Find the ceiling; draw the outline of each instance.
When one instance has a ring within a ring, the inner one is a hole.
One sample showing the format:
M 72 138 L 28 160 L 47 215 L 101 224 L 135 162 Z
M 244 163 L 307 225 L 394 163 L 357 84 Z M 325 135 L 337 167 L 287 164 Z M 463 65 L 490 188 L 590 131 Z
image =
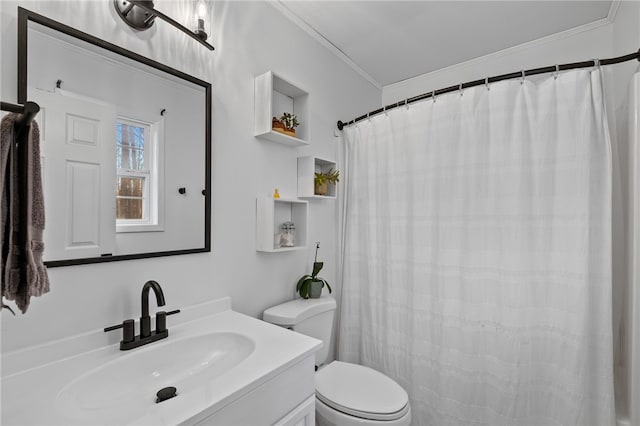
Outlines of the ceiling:
M 581 0 L 529 1 L 331 1 L 324 0 L 306 1 L 279 0 L 276 8 L 322 41 L 377 86 L 381 87 L 465 61 L 606 18 L 612 8 L 612 1 Z

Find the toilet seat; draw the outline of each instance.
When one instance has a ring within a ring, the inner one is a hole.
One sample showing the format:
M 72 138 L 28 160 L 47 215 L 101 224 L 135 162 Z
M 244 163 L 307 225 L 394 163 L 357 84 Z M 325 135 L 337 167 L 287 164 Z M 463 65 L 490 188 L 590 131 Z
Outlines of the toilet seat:
M 408 396 L 405 390 L 389 377 L 373 369 L 359 365 L 338 361 L 334 361 L 317 372 L 315 377 L 316 397 L 326 405 L 333 409 L 352 416 L 364 419 L 385 421 L 396 420 L 407 414 L 409 410 Z

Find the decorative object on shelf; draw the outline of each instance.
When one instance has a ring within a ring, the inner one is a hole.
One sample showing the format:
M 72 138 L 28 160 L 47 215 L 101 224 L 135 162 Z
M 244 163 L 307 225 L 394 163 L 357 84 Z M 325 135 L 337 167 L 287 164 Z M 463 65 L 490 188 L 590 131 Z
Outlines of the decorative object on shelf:
M 337 163 L 332 160 L 328 160 L 313 156 L 303 156 L 297 158 L 297 194 L 298 198 L 306 199 L 336 199 L 338 187 L 338 185 L 327 185 L 327 191 L 324 195 L 319 195 L 315 184 L 316 174 L 331 172 L 333 174 L 333 170 L 337 169 Z
M 332 289 L 327 281 L 317 275 L 321 270 L 323 266 L 323 262 L 317 262 L 317 254 L 320 244 L 319 242 L 316 242 L 316 251 L 311 275 L 305 275 L 297 282 L 296 290 L 303 299 L 314 298 L 319 298 L 322 292 L 322 288 L 326 285 L 330 293 L 332 293 Z
M 339 170 L 334 170 L 333 171 L 333 167 L 326 172 L 318 172 L 314 173 L 314 193 L 317 195 L 326 195 L 328 191 L 328 184 L 335 185 L 339 180 Z
M 285 112 L 279 119 L 273 116 L 272 123 L 272 130 L 279 132 L 295 137 L 296 133 L 295 128 L 299 126 L 297 115 Z
M 206 42 L 207 36 L 204 26 L 204 22 L 206 15 L 206 5 L 204 0 L 199 0 L 196 4 L 194 13 L 196 17 L 196 30 L 192 31 L 170 17 L 155 9 L 153 0 L 112 0 L 117 13 L 123 21 L 136 30 L 143 31 L 152 27 L 157 17 L 178 29 L 205 46 L 210 50 L 214 50 L 213 46 Z
M 295 224 L 290 221 L 286 221 L 281 226 L 280 243 L 280 247 L 295 247 Z
M 279 199 L 280 197 L 279 191 L 278 188 L 275 188 L 273 196 L 274 199 Z
M 290 129 L 294 130 L 299 124 L 297 117 L 295 114 L 293 114 L 285 112 L 280 118 L 286 129 Z
M 277 199 L 273 198 L 272 194 L 267 193 L 256 198 L 256 251 L 260 252 L 273 253 L 295 251 L 307 249 L 308 236 L 308 210 L 309 202 L 305 200 L 301 200 L 297 198 L 288 198 L 281 194 L 281 198 Z M 281 246 L 281 242 L 282 224 L 289 221 L 295 224 L 295 239 L 292 246 Z
M 292 147 L 298 147 L 309 145 L 311 120 L 309 112 L 309 93 L 290 81 L 281 77 L 272 71 L 268 71 L 260 75 L 257 75 L 254 80 L 254 136 L 263 140 L 277 143 Z M 290 124 L 286 125 L 282 120 L 284 111 L 294 117 L 300 126 L 296 127 Z M 285 131 L 288 126 L 289 130 Z

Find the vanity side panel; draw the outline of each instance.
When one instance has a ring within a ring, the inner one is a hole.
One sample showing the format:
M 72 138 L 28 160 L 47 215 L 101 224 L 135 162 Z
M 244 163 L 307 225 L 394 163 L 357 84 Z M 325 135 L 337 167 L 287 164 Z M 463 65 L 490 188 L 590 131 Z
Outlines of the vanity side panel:
M 206 426 L 217 425 L 242 426 L 252 424 L 273 425 L 294 409 L 305 402 L 309 398 L 315 395 L 315 388 L 314 379 L 315 369 L 314 356 L 310 356 L 301 361 L 252 391 L 234 401 L 208 417 L 194 423 L 186 422 L 182 425 Z

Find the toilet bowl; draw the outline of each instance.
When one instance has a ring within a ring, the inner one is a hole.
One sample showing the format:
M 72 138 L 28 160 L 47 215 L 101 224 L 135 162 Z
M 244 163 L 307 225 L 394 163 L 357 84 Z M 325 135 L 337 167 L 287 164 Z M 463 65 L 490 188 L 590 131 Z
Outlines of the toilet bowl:
M 329 343 L 331 337 L 336 301 L 330 297 L 324 297 L 317 299 L 298 299 L 264 310 L 263 319 L 268 322 L 288 328 L 323 341 L 323 347 L 316 353 L 316 364 L 319 368 L 315 376 L 316 400 L 316 424 L 320 426 L 338 425 L 342 426 L 361 425 L 409 426 L 411 419 L 411 411 L 407 393 L 402 387 L 389 377 L 371 368 L 351 363 L 336 361 L 323 365 L 327 359 Z
M 401 426 L 410 425 L 411 414 L 408 396 L 404 389 L 389 377 L 373 369 L 355 364 L 335 361 L 317 371 L 315 379 L 316 389 L 316 425 L 376 425 Z

